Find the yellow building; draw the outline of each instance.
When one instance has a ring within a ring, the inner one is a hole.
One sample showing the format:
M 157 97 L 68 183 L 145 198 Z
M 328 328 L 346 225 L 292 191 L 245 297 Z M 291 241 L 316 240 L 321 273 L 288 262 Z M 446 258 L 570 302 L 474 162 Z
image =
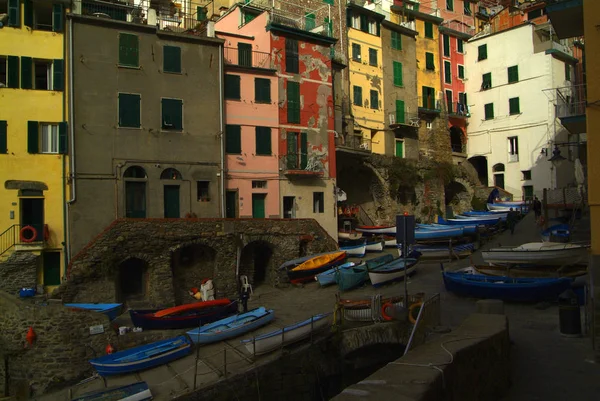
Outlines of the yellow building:
M 361 138 L 361 149 L 370 149 L 376 153 L 385 154 L 385 126 L 383 101 L 384 97 L 383 88 L 383 74 L 381 28 L 381 23 L 385 18 L 384 16 L 349 2 L 347 10 L 348 38 L 350 98 L 352 105 L 351 109 L 354 117 L 354 135 Z
M 37 266 L 24 268 L 36 269 L 37 283 L 22 283 L 30 285 L 43 284 L 48 291 L 61 282 L 65 269 L 65 260 L 63 246 L 65 242 L 64 223 L 64 208 L 66 199 L 65 180 L 67 173 L 67 110 L 64 37 L 65 17 L 63 3 L 14 0 L 7 0 L 4 4 L 8 18 L 0 29 L 0 181 L 0 260 L 5 261 L 16 251 L 33 253 L 40 256 L 37 260 Z

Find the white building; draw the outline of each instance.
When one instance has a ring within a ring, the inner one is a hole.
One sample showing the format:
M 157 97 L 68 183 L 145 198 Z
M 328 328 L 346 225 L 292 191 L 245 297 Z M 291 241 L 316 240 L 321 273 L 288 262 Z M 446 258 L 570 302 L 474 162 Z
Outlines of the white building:
M 536 195 L 541 199 L 542 189 L 562 187 L 574 181 L 573 160 L 569 160 L 570 153 L 565 147 L 559 148 L 567 159 L 559 163 L 550 162 L 555 144 L 568 142 L 568 134 L 556 117 L 550 89 L 569 86 L 573 70 L 572 65 L 578 61 L 570 55 L 570 49 L 552 38 L 552 29 L 549 23 L 538 25 L 525 23 L 516 27 L 496 33 L 481 32 L 465 44 L 465 61 L 468 79 L 466 83 L 467 100 L 471 116 L 469 120 L 467 149 L 469 159 L 478 171 L 482 183 L 503 188 L 514 195 L 514 199 Z

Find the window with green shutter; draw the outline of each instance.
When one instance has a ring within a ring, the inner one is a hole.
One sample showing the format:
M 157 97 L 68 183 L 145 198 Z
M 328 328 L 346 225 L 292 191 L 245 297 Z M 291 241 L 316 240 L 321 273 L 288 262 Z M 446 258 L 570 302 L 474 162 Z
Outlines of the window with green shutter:
M 445 83 L 451 83 L 452 81 L 452 72 L 451 63 L 448 61 L 444 61 L 444 79 Z
M 405 122 L 405 102 L 402 100 L 396 100 L 396 105 L 395 103 L 396 109 L 395 117 L 396 121 L 396 124 L 404 124 Z
M 436 109 L 435 89 L 431 87 L 423 86 L 422 89 L 422 107 L 428 109 Z
M 316 26 L 316 18 L 314 13 L 306 13 L 304 17 L 305 25 L 305 30 L 309 31 L 313 30 Z
M 8 0 L 8 25 L 12 27 L 19 27 L 20 25 L 20 0 Z
M 395 61 L 393 63 L 393 75 L 394 85 L 399 87 L 403 86 L 403 74 L 402 63 Z
M 168 99 L 165 98 L 161 99 L 162 119 L 162 130 L 170 130 L 179 131 L 183 130 L 183 101 L 179 99 Z
M 369 48 L 369 65 L 372 66 L 377 66 L 377 50 L 375 49 Z
M 375 110 L 379 109 L 379 101 L 378 97 L 379 93 L 377 90 L 370 90 L 370 108 Z
M 238 64 L 241 66 L 248 67 L 252 67 L 252 45 L 247 43 L 238 43 Z
M 267 127 L 256 127 L 256 155 L 272 155 L 271 142 L 271 128 Z
M 7 75 L 7 88 L 19 88 L 20 84 L 19 79 L 20 81 L 20 75 L 19 56 L 7 56 L 7 68 L 8 66 Z
M 457 52 L 460 53 L 464 53 L 464 43 L 462 39 L 458 39 L 457 37 Z
M 59 137 L 58 150 L 60 154 L 67 154 L 68 152 L 68 137 L 67 124 L 66 122 L 62 122 L 58 124 L 59 133 Z
M 435 70 L 434 55 L 433 53 L 426 52 L 426 70 L 434 71 Z
M 63 10 L 63 5 L 61 4 L 53 4 L 52 11 L 52 30 L 55 32 L 62 32 L 63 30 L 64 25 Z
M 240 87 L 240 83 L 241 77 L 238 75 L 226 74 L 224 83 L 225 99 L 236 100 L 241 100 Z
M 478 61 L 481 61 L 487 59 L 487 45 L 486 44 L 478 46 Z
M 0 121 L 0 154 L 8 154 L 7 149 L 8 151 L 7 144 L 7 121 Z
M 482 85 L 481 89 L 484 90 L 486 90 L 492 88 L 492 77 L 491 73 L 487 73 L 482 75 Z
M 53 61 L 53 84 L 52 88 L 56 91 L 60 91 L 64 90 L 64 61 L 61 59 L 57 59 Z
M 288 130 L 286 140 L 287 144 L 286 165 L 287 170 L 293 170 L 298 168 L 299 161 L 298 152 L 298 132 L 289 132 Z
M 294 82 L 287 80 L 287 119 L 288 123 L 295 123 L 299 124 L 301 122 L 300 113 L 300 90 L 298 82 Z
M 286 72 L 294 73 L 298 73 L 299 71 L 298 45 L 298 40 L 287 38 L 285 40 L 285 52 Z
M 182 73 L 181 51 L 180 47 L 164 45 L 163 48 L 163 72 L 174 73 Z
M 395 143 L 395 155 L 396 157 L 403 158 L 404 156 L 404 142 L 401 140 L 396 140 Z
M 137 35 L 130 34 L 126 33 L 119 33 L 119 66 L 130 67 L 139 67 L 139 39 Z
M 485 120 L 490 120 L 494 118 L 494 110 L 493 103 L 489 103 L 484 105 L 484 112 Z
M 446 104 L 448 113 L 452 114 L 453 112 L 454 114 L 453 101 L 453 94 L 451 90 L 445 90 Z
M 424 34 L 425 38 L 433 38 L 433 23 L 431 22 L 425 21 L 424 24 Z
M 395 31 L 391 31 L 391 45 L 392 49 L 398 50 L 402 50 L 402 35 L 399 33 Z
M 118 119 L 119 117 L 118 125 L 119 127 L 128 128 L 141 128 L 141 94 L 118 93 Z
M 517 97 L 513 98 L 510 98 L 509 101 L 509 114 L 512 115 L 520 114 L 520 105 L 519 98 Z
M 448 35 L 444 34 L 443 37 L 443 55 L 446 57 L 450 57 L 450 38 Z
M 453 0 L 446 0 L 446 9 L 449 11 L 453 11 L 454 9 L 454 4 Z
M 202 6 L 197 6 L 197 21 L 200 22 L 205 21 L 207 18 L 207 8 Z
M 565 64 L 565 80 L 570 81 L 571 79 L 571 68 L 570 64 L 566 63 Z
M 33 89 L 33 59 L 30 57 L 21 57 L 21 89 Z
M 308 162 L 308 152 L 307 133 L 305 132 L 301 132 L 300 139 L 300 168 L 304 170 L 307 166 Z
M 465 77 L 465 71 L 464 66 L 460 65 L 458 65 L 458 78 L 460 79 L 464 79 Z
M 28 121 L 27 151 L 31 154 L 35 154 L 39 153 L 39 123 L 36 121 Z
M 330 5 L 334 5 L 334 0 L 323 0 L 324 2 L 325 3 Z
M 255 102 L 260 103 L 271 103 L 271 82 L 269 79 L 261 78 L 255 78 Z
M 352 60 L 355 61 L 360 62 L 361 60 L 361 48 L 360 44 L 353 43 L 352 46 Z
M 512 67 L 508 67 L 508 83 L 514 83 L 519 81 L 518 66 L 510 66 Z
M 225 148 L 226 153 L 231 154 L 241 154 L 241 126 L 237 125 L 226 125 L 225 142 Z
M 362 106 L 363 101 L 362 100 L 362 87 L 358 86 L 353 86 L 353 104 L 356 106 Z

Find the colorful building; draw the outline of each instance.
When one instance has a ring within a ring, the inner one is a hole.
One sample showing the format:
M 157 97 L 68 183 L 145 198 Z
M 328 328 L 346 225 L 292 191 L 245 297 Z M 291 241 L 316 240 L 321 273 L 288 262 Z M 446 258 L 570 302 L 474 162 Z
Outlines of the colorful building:
M 280 217 L 279 153 L 278 134 L 279 130 L 278 83 L 271 55 L 271 36 L 265 29 L 269 19 L 268 13 L 262 12 L 244 24 L 244 13 L 240 7 L 234 5 L 215 25 L 219 37 L 225 40 L 224 54 L 225 66 L 225 93 L 226 139 L 225 143 L 226 161 L 226 218 L 245 217 L 263 218 L 268 217 Z
M 31 252 L 39 256 L 37 280 L 30 285 L 42 284 L 48 291 L 61 283 L 67 262 L 64 250 L 66 239 L 65 226 L 66 178 L 69 173 L 68 152 L 67 107 L 67 97 L 64 30 L 65 26 L 63 3 L 10 0 L 4 2 L 5 10 L 0 9 L 0 14 L 7 13 L 7 19 L 2 22 L 0 30 L 0 171 L 1 177 L 0 202 L 3 212 L 0 217 L 0 259 L 6 258 L 15 251 Z

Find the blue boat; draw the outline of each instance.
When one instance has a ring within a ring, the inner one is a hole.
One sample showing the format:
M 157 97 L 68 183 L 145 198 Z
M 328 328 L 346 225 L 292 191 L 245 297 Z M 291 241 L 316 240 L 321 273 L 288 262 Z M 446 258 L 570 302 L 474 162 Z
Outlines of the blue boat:
M 178 359 L 191 353 L 193 344 L 190 338 L 184 335 L 125 350 L 93 359 L 89 361 L 101 377 L 130 373 L 162 365 L 171 361 Z
M 384 255 L 370 259 L 366 260 L 366 265 L 369 270 L 372 270 L 378 267 L 389 263 L 393 261 L 394 260 L 394 256 L 390 254 L 384 254 Z
M 474 243 L 467 243 L 465 244 L 455 245 L 451 247 L 446 245 L 417 245 L 413 246 L 413 249 L 421 253 L 423 258 L 440 258 L 463 257 L 470 255 L 474 249 Z
M 341 245 L 340 248 L 341 251 L 345 251 L 348 257 L 364 257 L 366 253 L 366 249 L 367 239 L 363 238 L 358 240 L 347 240 L 351 243 L 345 242 L 341 242 L 345 245 Z
M 495 219 L 499 219 L 502 221 L 506 221 L 507 219 L 508 213 L 496 213 L 492 215 L 480 215 L 474 216 L 461 214 L 455 215 L 455 219 L 470 220 L 476 221 L 480 220 Z
M 415 230 L 415 239 L 418 241 L 443 239 L 463 236 L 463 230 L 461 226 L 446 226 L 445 228 L 427 229 L 422 228 L 418 227 Z
M 121 313 L 122 304 L 118 303 L 107 304 L 95 303 L 71 303 L 63 305 L 66 307 L 76 309 L 85 310 L 102 313 L 108 316 L 111 321 L 115 319 Z
M 360 264 L 360 265 L 352 267 L 348 269 L 341 270 L 336 273 L 336 280 L 340 291 L 347 291 L 360 286 L 365 283 L 368 279 L 368 271 L 365 263 Z
M 570 226 L 567 224 L 559 224 L 549 227 L 541 232 L 542 237 L 542 241 L 547 242 L 568 242 L 570 238 Z
M 421 229 L 431 230 L 442 229 L 446 229 L 450 226 L 449 225 L 432 223 L 433 224 L 418 224 L 417 227 Z M 464 235 L 475 234 L 478 232 L 478 227 L 477 223 L 472 225 L 461 225 L 462 230 Z
M 83 394 L 71 401 L 145 401 L 152 400 L 152 394 L 146 382 L 138 382 L 122 386 L 104 389 Z
M 484 298 L 499 299 L 507 301 L 526 302 L 553 301 L 557 299 L 558 295 L 570 287 L 573 280 L 567 277 L 547 278 L 517 278 L 501 276 L 491 276 L 458 272 L 443 272 L 444 283 L 447 290 L 463 296 L 478 298 Z
M 450 219 L 446 220 L 439 216 L 438 217 L 438 224 L 457 225 L 494 225 L 498 223 L 500 219 L 499 218 L 481 219 L 473 219 L 475 220 L 467 219 Z
M 318 274 L 315 278 L 319 283 L 322 287 L 334 284 L 336 283 L 336 270 L 340 270 L 349 269 L 357 264 L 353 262 L 347 262 L 343 264 L 332 268 L 322 273 Z
M 471 211 L 463 212 L 462 215 L 469 216 L 486 216 L 493 217 L 496 215 L 500 215 L 507 214 L 507 212 L 505 211 L 500 210 L 484 211 L 475 211 Z
M 232 316 L 203 326 L 187 332 L 194 343 L 206 344 L 221 341 L 235 337 L 256 329 L 269 323 L 274 319 L 274 311 L 263 307 L 259 307 L 250 311 Z

